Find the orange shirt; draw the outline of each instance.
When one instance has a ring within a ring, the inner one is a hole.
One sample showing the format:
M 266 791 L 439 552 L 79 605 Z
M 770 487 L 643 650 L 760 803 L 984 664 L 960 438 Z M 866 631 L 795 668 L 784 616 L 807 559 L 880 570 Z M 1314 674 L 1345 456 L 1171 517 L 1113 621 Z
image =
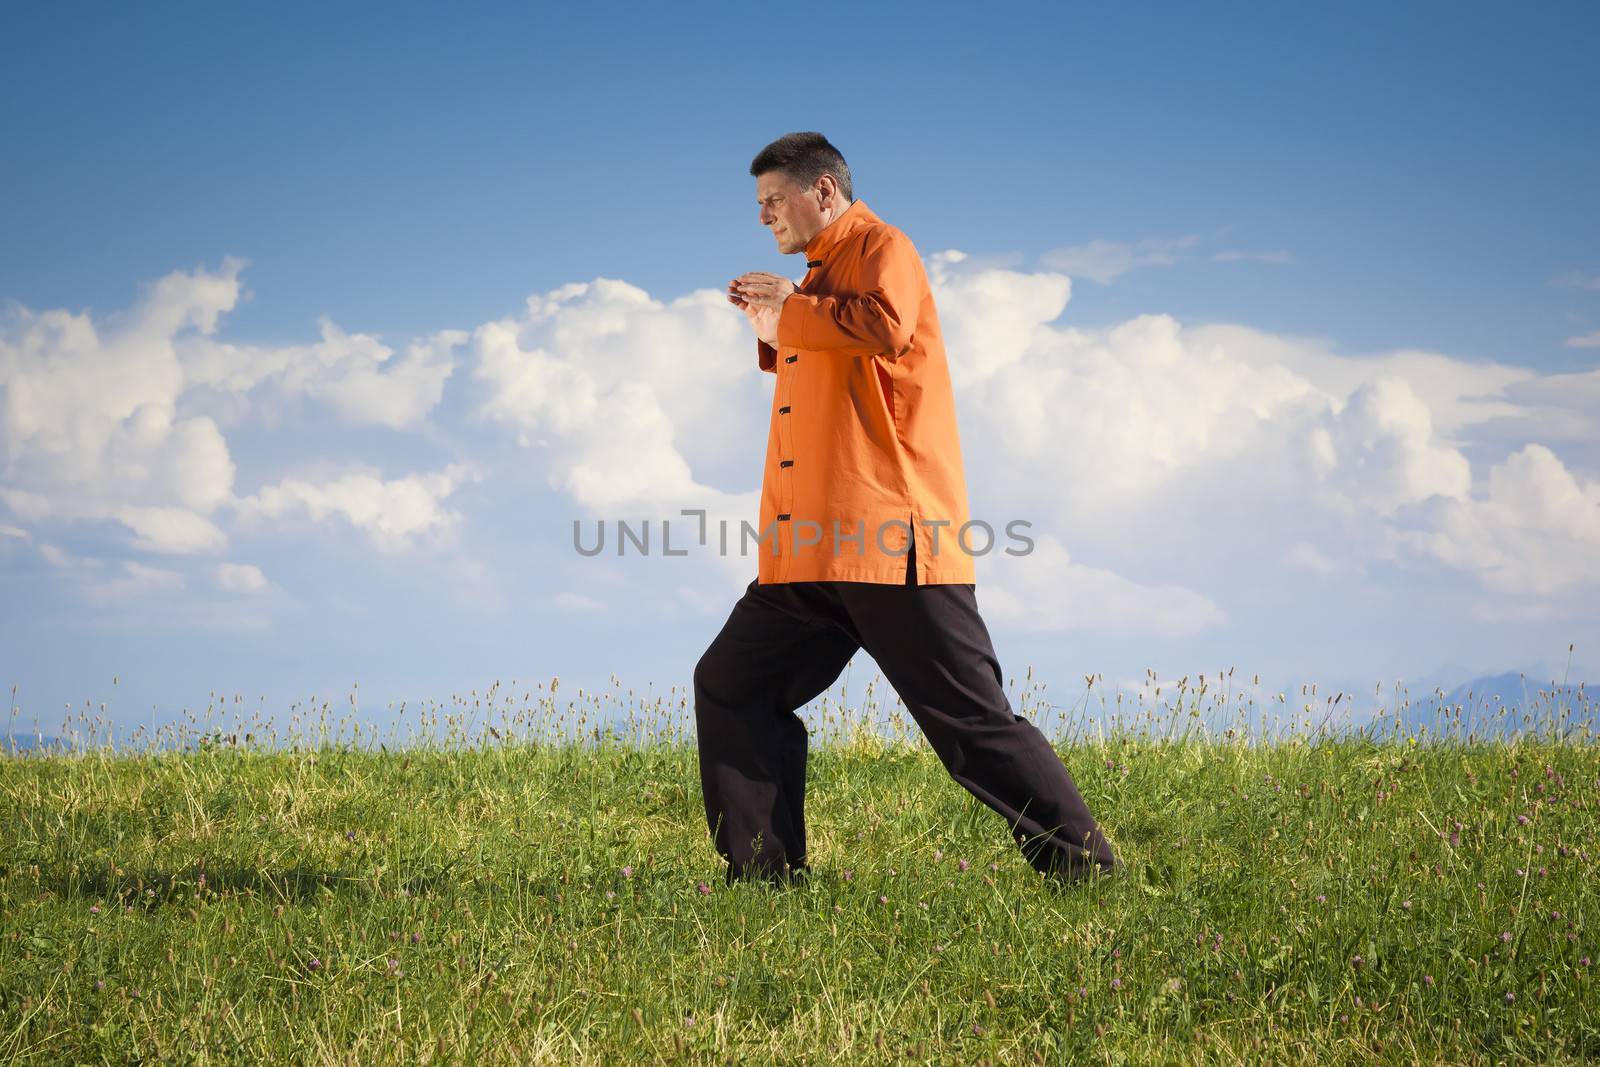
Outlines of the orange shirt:
M 741 544 L 758 555 L 758 583 L 834 580 L 905 584 L 909 538 L 914 536 L 917 584 L 975 583 L 974 559 L 956 539 L 969 514 L 952 387 L 933 296 L 920 258 L 910 239 L 857 199 L 808 243 L 804 251 L 809 273 L 781 307 L 775 346 L 758 341 L 758 366 L 776 376 L 757 532 Z M 965 532 L 965 543 L 982 552 L 991 536 L 981 526 Z

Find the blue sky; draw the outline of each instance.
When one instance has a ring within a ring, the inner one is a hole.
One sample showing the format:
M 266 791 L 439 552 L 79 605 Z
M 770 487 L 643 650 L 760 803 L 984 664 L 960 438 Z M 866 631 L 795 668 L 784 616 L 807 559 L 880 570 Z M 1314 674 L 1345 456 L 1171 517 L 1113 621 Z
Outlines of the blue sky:
M 1274 692 L 1310 678 L 1345 687 L 1530 666 L 1600 675 L 1600 448 L 1600 219 L 1593 5 L 1336 5 L 1318 12 L 1264 7 L 751 8 L 276 5 L 248 10 L 55 4 L 0 14 L 0 295 L 11 314 L 0 329 L 1 678 L 48 728 L 64 704 L 107 701 L 111 717 L 134 724 L 204 706 L 212 690 L 272 708 L 360 688 L 364 707 L 458 695 L 511 677 L 681 687 L 742 587 L 736 569 L 705 559 L 584 561 L 569 546 L 573 518 L 664 514 L 699 493 L 736 515 L 758 488 L 771 380 L 757 371 L 737 314 L 704 299 L 743 269 L 801 272 L 758 226 L 749 158 L 783 131 L 822 129 L 851 161 L 857 195 L 940 263 L 938 297 L 948 331 L 975 515 L 1027 514 L 1060 540 L 1053 571 L 980 571 L 979 595 L 1008 675 L 1033 667 L 1069 702 L 1092 672 L 1117 685 L 1237 667 Z M 646 485 L 630 498 L 583 489 L 585 471 L 614 486 L 643 471 Z M 600 397 L 590 425 L 564 425 L 576 396 Z M 1036 410 L 1041 375 L 1065 384 Z M 92 325 L 92 343 L 58 330 Z

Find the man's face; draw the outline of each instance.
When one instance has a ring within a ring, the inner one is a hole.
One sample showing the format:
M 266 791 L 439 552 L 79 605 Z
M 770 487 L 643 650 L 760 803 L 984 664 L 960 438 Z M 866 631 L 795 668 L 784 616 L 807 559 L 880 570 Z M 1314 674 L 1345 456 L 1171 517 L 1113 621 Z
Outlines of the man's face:
M 769 171 L 757 177 L 757 195 L 760 206 L 760 220 L 773 234 L 780 252 L 786 254 L 801 252 L 824 225 L 820 191 L 816 185 L 807 190 L 780 171 Z

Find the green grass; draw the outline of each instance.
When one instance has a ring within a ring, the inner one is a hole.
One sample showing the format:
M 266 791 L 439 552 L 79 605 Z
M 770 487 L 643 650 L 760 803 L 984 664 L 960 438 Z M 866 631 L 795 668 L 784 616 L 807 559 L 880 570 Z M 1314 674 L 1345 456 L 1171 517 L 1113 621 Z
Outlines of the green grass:
M 554 688 L 494 725 L 493 692 L 422 716 L 449 723 L 455 740 L 385 753 L 346 742 L 260 744 L 263 727 L 208 732 L 189 750 L 0 758 L 0 1062 L 874 1062 L 1579 1061 L 1600 1055 L 1595 892 L 1600 758 L 1590 736 L 1489 743 L 1446 737 L 1292 735 L 1264 745 L 1208 731 L 1163 737 L 1125 723 L 1062 740 L 1059 751 L 1128 867 L 1122 876 L 1051 889 L 1025 863 L 1000 819 L 954 784 L 903 718 L 888 738 L 862 728 L 878 707 L 824 710 L 812 752 L 807 808 L 813 879 L 801 887 L 725 886 L 707 833 L 685 701 L 633 698 L 631 741 L 586 726 L 587 746 L 538 739 L 529 724 L 595 712 L 593 693 L 557 712 Z M 481 714 L 483 746 L 459 743 Z M 1170 720 L 1193 720 L 1179 697 Z

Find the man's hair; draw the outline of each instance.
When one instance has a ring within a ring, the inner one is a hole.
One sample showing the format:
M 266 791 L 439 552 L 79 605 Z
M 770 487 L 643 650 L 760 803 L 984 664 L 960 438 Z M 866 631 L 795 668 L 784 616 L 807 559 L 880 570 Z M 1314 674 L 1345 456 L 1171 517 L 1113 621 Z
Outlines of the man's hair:
M 846 202 L 853 202 L 850 172 L 843 155 L 819 132 L 795 132 L 784 135 L 763 148 L 751 163 L 750 174 L 757 177 L 773 170 L 779 171 L 807 189 L 824 173 L 833 175 Z

